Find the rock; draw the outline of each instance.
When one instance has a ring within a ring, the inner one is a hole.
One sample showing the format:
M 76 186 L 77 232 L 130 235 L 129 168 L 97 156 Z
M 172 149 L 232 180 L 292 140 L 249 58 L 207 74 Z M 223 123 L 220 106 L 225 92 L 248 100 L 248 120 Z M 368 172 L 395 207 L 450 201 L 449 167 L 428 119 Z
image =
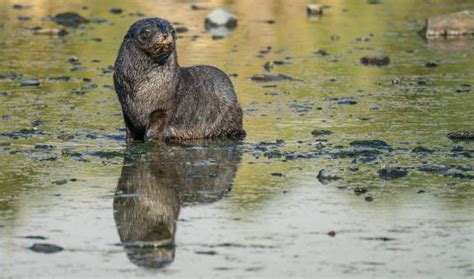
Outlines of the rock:
M 21 81 L 20 85 L 26 87 L 26 86 L 30 86 L 35 87 L 40 85 L 40 82 L 37 80 L 25 80 Z
M 449 166 L 441 164 L 433 164 L 431 165 L 424 165 L 417 168 L 419 171 L 431 173 L 438 174 L 444 173 L 448 172 L 449 168 Z
M 20 238 L 31 239 L 44 240 L 48 239 L 46 237 L 38 235 L 26 235 L 28 236 L 23 236 Z
M 191 5 L 191 9 L 194 11 L 203 10 L 207 10 L 207 8 L 205 7 L 195 5 Z
M 119 8 L 110 8 L 109 11 L 110 13 L 115 14 L 121 14 L 123 13 L 123 9 Z
M 266 71 L 270 71 L 272 70 L 274 66 L 274 62 L 273 61 L 269 61 L 265 63 L 264 66 L 263 66 Z
M 277 177 L 281 177 L 285 176 L 281 173 L 273 172 L 275 173 L 271 173 L 271 176 Z
M 61 247 L 53 244 L 41 243 L 36 243 L 32 245 L 29 249 L 35 252 L 41 253 L 52 254 L 50 253 L 55 253 L 65 250 Z
M 332 237 L 334 237 L 336 234 L 337 233 L 333 230 L 332 230 L 327 233 L 327 234 Z
M 65 36 L 68 34 L 69 34 L 64 28 L 60 27 L 61 28 L 37 28 L 33 29 L 33 34 L 36 35 L 40 35 L 57 36 L 61 36 L 59 37 Z
M 68 58 L 68 62 L 72 65 L 78 66 L 76 65 L 81 65 L 81 63 L 78 57 L 74 56 L 72 56 Z
M 205 26 L 206 30 L 223 26 L 230 29 L 237 27 L 237 23 L 238 21 L 236 16 L 223 9 L 219 8 L 215 9 L 205 17 Z
M 321 4 L 317 4 L 313 3 L 314 4 L 309 4 L 306 6 L 307 16 L 319 16 L 323 15 L 324 9 L 326 6 Z
M 329 54 L 326 50 L 322 49 L 321 49 L 314 53 L 316 56 L 328 56 Z
M 412 152 L 417 153 L 433 153 L 433 150 L 431 150 L 422 146 L 419 146 L 415 147 L 412 151 Z
M 61 185 L 67 184 L 68 180 L 66 179 L 61 179 L 59 180 L 53 181 L 52 184 Z
M 381 66 L 385 66 L 389 64 L 390 62 L 390 58 L 387 56 L 365 56 L 360 59 L 360 63 L 364 65 Z
M 426 64 L 425 62 L 425 67 L 430 68 L 438 67 L 439 65 L 439 63 L 435 62 L 427 62 Z
M 185 33 L 189 31 L 190 30 L 186 27 L 184 26 L 180 26 L 175 28 L 176 33 Z
M 295 79 L 289 76 L 281 74 L 276 75 L 262 74 L 258 74 L 260 75 L 255 75 L 251 77 L 252 82 L 253 81 L 260 82 L 266 82 L 285 81 L 291 81 L 295 80 Z
M 310 133 L 315 137 L 324 136 L 328 135 L 333 134 L 333 132 L 328 130 L 314 130 Z
M 447 135 L 448 139 L 452 140 L 453 141 L 473 141 L 474 139 L 474 132 L 468 131 L 462 131 L 460 132 L 454 132 L 450 133 Z
M 365 201 L 370 202 L 372 202 L 374 200 L 372 196 L 366 196 L 365 199 Z
M 16 18 L 20 21 L 31 21 L 32 18 L 28 16 L 19 16 Z
M 474 11 L 467 10 L 463 11 L 444 15 L 430 17 L 426 22 L 424 30 L 422 31 L 427 39 L 437 38 L 442 37 L 448 38 L 455 37 L 474 37 Z
M 348 145 L 355 147 L 373 148 L 376 149 L 389 149 L 390 147 L 391 146 L 384 141 L 380 140 L 354 140 Z
M 392 180 L 400 178 L 407 176 L 408 172 L 409 171 L 399 168 L 383 168 L 378 171 L 379 177 L 385 180 Z
M 342 178 L 334 172 L 329 170 L 323 169 L 321 170 L 320 170 L 317 176 L 318 180 L 323 184 L 327 184 L 332 181 L 334 180 L 338 180 Z
M 359 187 L 355 187 L 354 189 L 354 193 L 358 196 L 362 194 L 364 194 L 368 192 L 369 191 L 365 188 Z
M 58 24 L 70 27 L 76 28 L 80 26 L 82 24 L 87 23 L 90 21 L 85 18 L 74 12 L 64 12 L 66 13 L 62 13 L 58 14 L 50 19 Z

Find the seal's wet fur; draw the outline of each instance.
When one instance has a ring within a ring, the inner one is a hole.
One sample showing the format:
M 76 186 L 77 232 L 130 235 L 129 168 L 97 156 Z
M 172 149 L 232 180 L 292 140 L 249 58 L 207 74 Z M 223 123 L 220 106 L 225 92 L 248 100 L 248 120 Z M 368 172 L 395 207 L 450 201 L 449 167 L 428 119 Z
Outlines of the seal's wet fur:
M 129 29 L 122 43 L 115 63 L 114 82 L 116 92 L 120 101 L 127 130 L 127 139 L 132 140 L 145 140 L 149 139 L 164 140 L 179 140 L 218 137 L 244 137 L 245 133 L 242 127 L 242 111 L 237 99 L 232 83 L 225 73 L 215 67 L 205 66 L 179 67 L 177 60 L 175 30 L 168 21 L 158 18 L 138 20 Z

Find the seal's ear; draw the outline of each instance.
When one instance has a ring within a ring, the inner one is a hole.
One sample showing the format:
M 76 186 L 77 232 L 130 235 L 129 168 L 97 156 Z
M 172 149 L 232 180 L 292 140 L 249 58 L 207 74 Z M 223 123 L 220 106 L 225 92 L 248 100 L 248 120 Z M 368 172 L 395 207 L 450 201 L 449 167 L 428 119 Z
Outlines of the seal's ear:
M 167 119 L 167 115 L 164 110 L 159 109 L 152 112 L 149 116 L 149 123 L 146 129 L 145 137 L 145 141 L 148 140 L 164 140 L 164 136 L 163 133 Z

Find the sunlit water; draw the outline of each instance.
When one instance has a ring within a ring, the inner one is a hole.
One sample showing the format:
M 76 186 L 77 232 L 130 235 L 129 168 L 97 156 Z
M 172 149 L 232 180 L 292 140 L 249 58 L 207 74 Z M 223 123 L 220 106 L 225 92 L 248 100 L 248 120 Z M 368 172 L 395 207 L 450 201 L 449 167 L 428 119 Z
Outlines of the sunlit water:
M 473 1 L 386 1 L 373 5 L 363 1 L 327 1 L 331 6 L 322 18 L 306 18 L 304 1 L 126 1 L 32 1 L 0 1 L 0 8 L 0 277 L 13 278 L 80 276 L 129 277 L 137 276 L 222 277 L 296 276 L 301 277 L 411 277 L 452 278 L 474 275 L 474 181 L 474 143 L 449 141 L 447 133 L 474 129 L 474 61 L 472 42 L 450 43 L 424 41 L 417 33 L 428 16 L 474 8 Z M 164 17 L 189 29 L 178 38 L 178 57 L 181 65 L 206 64 L 215 65 L 231 75 L 244 111 L 247 137 L 242 143 L 200 142 L 181 145 L 138 144 L 126 147 L 121 110 L 112 87 L 112 65 L 122 38 L 129 25 L 141 16 L 137 12 L 149 16 Z M 204 29 L 204 17 L 213 7 L 224 7 L 239 17 L 238 28 L 227 38 L 215 41 Z M 75 11 L 94 22 L 70 29 L 65 37 L 33 35 L 32 26 L 58 27 L 47 17 L 63 11 Z M 364 156 L 342 156 L 358 149 L 348 144 L 357 139 L 383 140 L 392 147 Z M 267 72 L 262 65 L 274 60 L 286 62 L 275 66 L 270 74 L 285 74 L 298 80 L 258 84 L 249 77 Z M 408 176 L 388 181 L 379 178 L 377 172 L 382 166 L 407 168 Z M 362 66 L 358 60 L 365 55 L 390 55 L 391 63 L 385 67 Z M 65 248 L 56 254 L 38 254 L 28 249 L 35 243 L 51 243 Z M 323 185 L 316 177 L 322 168 L 337 172 L 343 178 Z M 447 165 L 436 173 L 419 171 L 420 166 Z M 39 87 L 20 87 L 21 80 L 39 79 Z M 316 139 L 310 132 L 316 129 L 334 132 Z M 417 145 L 430 149 L 432 153 L 411 152 Z M 27 9 L 12 9 L 16 3 L 31 4 Z M 67 60 L 74 55 L 82 64 L 73 66 Z M 109 12 L 111 7 L 124 9 L 120 16 Z M 196 4 L 209 10 L 192 11 L 190 4 Z M 368 193 L 354 194 L 356 187 L 368 189 Z M 425 67 L 426 62 L 437 62 L 439 67 Z M 20 21 L 18 16 L 29 16 L 32 20 Z M 314 54 L 325 49 L 329 55 Z M 36 235 L 47 239 L 31 239 Z

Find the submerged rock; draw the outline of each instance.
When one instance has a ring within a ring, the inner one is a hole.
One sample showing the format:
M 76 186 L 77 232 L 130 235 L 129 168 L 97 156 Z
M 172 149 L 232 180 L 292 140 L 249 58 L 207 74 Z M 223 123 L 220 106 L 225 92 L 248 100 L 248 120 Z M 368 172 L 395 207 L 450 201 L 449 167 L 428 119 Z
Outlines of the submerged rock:
M 474 132 L 468 131 L 463 131 L 459 132 L 454 132 L 450 133 L 447 135 L 448 139 L 455 141 L 473 141 L 474 139 Z
M 313 3 L 314 4 L 309 4 L 306 6 L 307 16 L 319 16 L 323 15 L 324 9 L 326 6 L 325 5 Z
M 35 87 L 40 85 L 40 82 L 37 80 L 23 80 L 20 85 L 25 87 L 28 86 L 33 86 Z
M 389 149 L 390 147 L 390 145 L 384 141 L 380 140 L 354 140 L 348 145 L 355 147 L 373 148 L 376 149 Z
M 66 26 L 75 28 L 79 27 L 79 25 L 90 22 L 87 19 L 74 12 L 64 12 L 66 13 L 62 13 L 58 14 L 50 19 L 58 24 Z
M 315 137 L 324 136 L 333 134 L 333 132 L 328 130 L 314 130 L 310 133 Z
M 121 14 L 123 13 L 123 9 L 119 8 L 110 8 L 109 11 L 110 13 L 115 14 Z
M 61 247 L 53 244 L 41 243 L 36 243 L 32 245 L 29 249 L 35 252 L 41 253 L 52 254 L 50 253 L 55 253 L 65 250 Z
M 295 79 L 289 76 L 281 74 L 276 75 L 264 74 L 258 74 L 260 75 L 255 75 L 251 77 L 252 82 L 253 81 L 260 82 L 266 82 L 283 81 L 287 80 L 290 81 L 295 80 Z
M 317 179 L 323 184 L 327 184 L 332 181 L 342 179 L 340 178 L 343 178 L 333 171 L 332 171 L 324 169 L 320 170 L 317 176 Z
M 400 178 L 407 176 L 408 172 L 409 171 L 399 168 L 383 168 L 378 171 L 379 177 L 385 180 L 392 180 Z
M 426 22 L 426 25 L 423 31 L 425 36 L 427 39 L 443 37 L 447 38 L 450 37 L 474 37 L 474 11 L 467 10 L 463 11 L 444 15 L 430 17 Z
M 364 65 L 381 66 L 385 66 L 389 64 L 390 62 L 390 58 L 387 56 L 365 56 L 361 58 L 360 59 L 360 63 Z

